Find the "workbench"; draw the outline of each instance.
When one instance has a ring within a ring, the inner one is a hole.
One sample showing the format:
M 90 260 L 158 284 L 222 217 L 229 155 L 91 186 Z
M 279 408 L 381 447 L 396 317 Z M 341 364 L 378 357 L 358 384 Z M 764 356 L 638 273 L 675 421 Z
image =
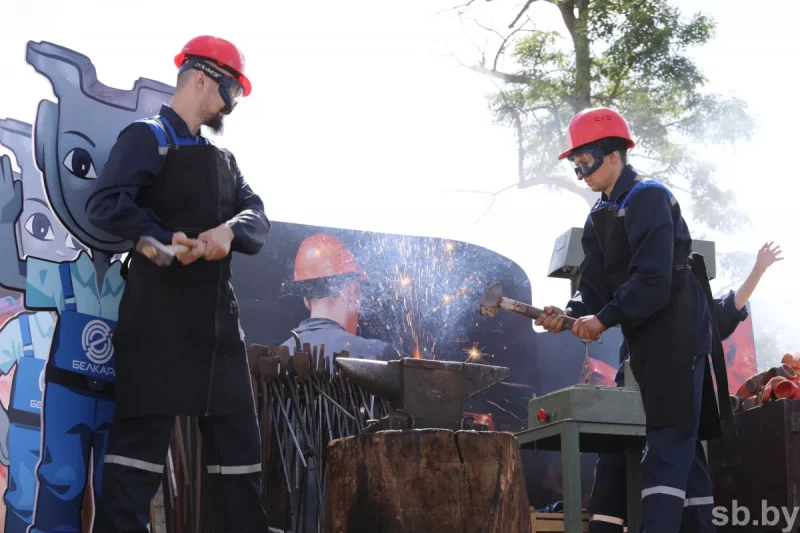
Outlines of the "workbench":
M 582 500 L 580 462 L 580 453 L 622 453 L 626 454 L 627 496 L 627 531 L 632 532 L 638 531 L 641 514 L 641 495 L 639 469 L 645 442 L 645 418 L 639 390 L 635 388 L 576 385 L 530 400 L 528 429 L 515 434 L 522 449 L 561 451 L 565 520 L 565 532 L 582 532 Z

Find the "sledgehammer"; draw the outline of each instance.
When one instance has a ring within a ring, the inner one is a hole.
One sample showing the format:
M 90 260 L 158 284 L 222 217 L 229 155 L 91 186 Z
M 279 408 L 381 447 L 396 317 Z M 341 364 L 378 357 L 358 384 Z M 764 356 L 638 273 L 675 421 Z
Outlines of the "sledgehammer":
M 140 238 L 136 246 L 136 250 L 159 266 L 165 267 L 170 265 L 177 254 L 181 254 L 186 252 L 190 249 L 184 245 L 165 245 L 159 241 L 152 237 L 145 236 Z
M 499 309 L 503 309 L 523 317 L 534 320 L 545 314 L 543 310 L 529 305 L 503 296 L 503 288 L 501 282 L 495 282 L 485 289 L 480 302 L 480 315 L 488 317 L 495 317 Z M 563 315 L 563 321 L 562 330 L 567 331 L 572 329 L 576 319 Z

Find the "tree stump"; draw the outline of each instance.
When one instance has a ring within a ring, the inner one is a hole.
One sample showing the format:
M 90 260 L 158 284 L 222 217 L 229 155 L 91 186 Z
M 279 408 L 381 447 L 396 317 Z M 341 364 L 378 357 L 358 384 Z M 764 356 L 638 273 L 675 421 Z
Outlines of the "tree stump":
M 331 441 L 327 451 L 325 509 L 325 533 L 427 533 L 527 533 L 531 532 L 530 515 L 518 441 L 511 433 L 505 433 L 424 429 L 400 431 L 385 431 Z

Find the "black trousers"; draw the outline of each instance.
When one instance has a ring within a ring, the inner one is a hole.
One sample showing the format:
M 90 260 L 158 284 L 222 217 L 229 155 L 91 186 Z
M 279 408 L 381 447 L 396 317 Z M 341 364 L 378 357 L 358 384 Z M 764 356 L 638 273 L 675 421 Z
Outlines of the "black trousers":
M 203 448 L 209 476 L 206 487 L 209 491 L 214 525 L 213 531 L 221 533 L 250 533 L 267 531 L 266 514 L 260 500 L 261 482 L 261 464 L 260 437 L 256 416 L 210 416 L 197 419 L 203 439 Z M 161 482 L 174 425 L 174 417 L 144 417 L 114 421 L 110 432 L 108 448 L 104 461 L 103 486 L 104 509 L 110 529 L 109 533 L 149 533 L 150 505 Z

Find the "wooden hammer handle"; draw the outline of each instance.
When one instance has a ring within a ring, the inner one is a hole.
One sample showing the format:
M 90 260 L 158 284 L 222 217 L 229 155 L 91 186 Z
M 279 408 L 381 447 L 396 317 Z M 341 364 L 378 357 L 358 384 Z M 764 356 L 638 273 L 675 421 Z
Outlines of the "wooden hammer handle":
M 168 247 L 175 255 L 182 254 L 187 252 L 191 249 L 190 248 L 184 245 L 176 244 L 171 244 L 173 245 L 168 245 Z
M 545 314 L 543 310 L 512 299 L 503 297 L 500 303 L 501 308 L 516 314 L 533 320 L 537 319 Z M 571 330 L 576 320 L 576 319 L 562 314 L 563 321 L 562 330 L 565 331 Z

